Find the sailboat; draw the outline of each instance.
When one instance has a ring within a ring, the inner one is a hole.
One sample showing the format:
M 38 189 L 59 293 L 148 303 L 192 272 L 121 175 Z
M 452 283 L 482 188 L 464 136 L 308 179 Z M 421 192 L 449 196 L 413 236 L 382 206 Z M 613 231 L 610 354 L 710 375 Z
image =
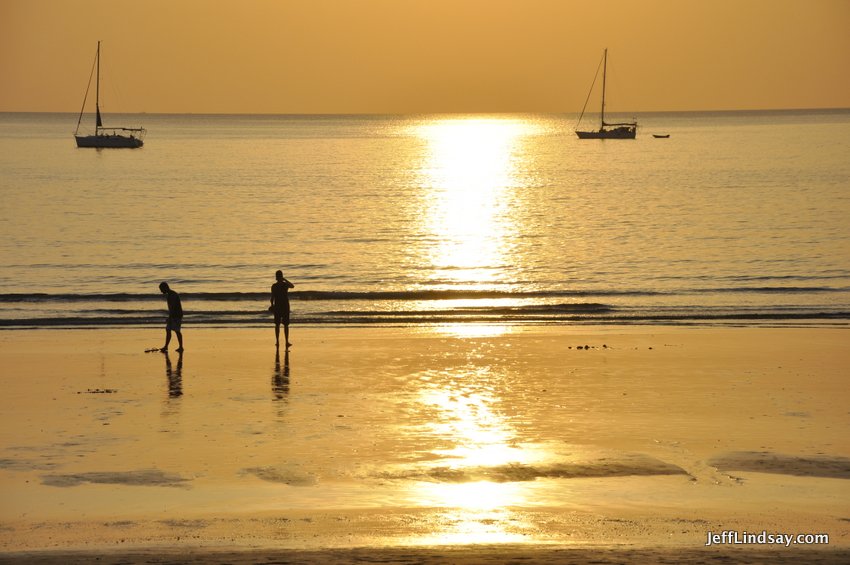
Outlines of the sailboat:
M 576 130 L 575 132 L 580 139 L 635 139 L 636 135 L 637 121 L 614 123 L 609 123 L 605 122 L 605 102 L 606 86 L 607 64 L 607 47 L 603 53 L 602 67 L 603 71 L 602 99 L 600 123 L 600 130 L 592 131 L 582 131 Z M 580 123 L 585 111 L 598 75 L 598 67 L 597 72 L 579 119 Z
M 146 132 L 145 128 L 109 127 L 104 128 L 99 106 L 100 74 L 100 41 L 98 41 L 95 61 L 96 71 L 96 122 L 94 135 L 78 135 L 91 83 L 90 77 L 74 136 L 76 140 L 77 147 L 82 148 L 138 148 L 143 146 L 143 139 Z

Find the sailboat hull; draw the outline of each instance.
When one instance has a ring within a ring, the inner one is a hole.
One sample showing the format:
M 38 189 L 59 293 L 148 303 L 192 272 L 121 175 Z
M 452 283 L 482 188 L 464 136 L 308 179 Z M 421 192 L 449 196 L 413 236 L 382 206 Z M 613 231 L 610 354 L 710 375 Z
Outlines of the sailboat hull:
M 636 128 L 632 127 L 623 127 L 610 130 L 586 131 L 575 131 L 576 135 L 581 139 L 636 139 Z
M 78 148 L 139 148 L 143 146 L 143 140 L 132 136 L 120 135 L 117 134 L 113 135 L 101 135 L 75 136 L 76 142 Z

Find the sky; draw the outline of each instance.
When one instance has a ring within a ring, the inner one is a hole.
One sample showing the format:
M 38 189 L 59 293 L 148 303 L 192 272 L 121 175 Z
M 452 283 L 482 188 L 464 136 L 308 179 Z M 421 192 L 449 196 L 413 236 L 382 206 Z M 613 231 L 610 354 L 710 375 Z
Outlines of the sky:
M 850 107 L 850 0 L 135 0 L 0 0 L 0 111 L 79 112 L 99 39 L 102 43 L 102 104 L 104 111 L 164 113 L 292 113 L 579 112 L 584 103 L 604 47 L 609 49 L 608 110 L 620 112 Z

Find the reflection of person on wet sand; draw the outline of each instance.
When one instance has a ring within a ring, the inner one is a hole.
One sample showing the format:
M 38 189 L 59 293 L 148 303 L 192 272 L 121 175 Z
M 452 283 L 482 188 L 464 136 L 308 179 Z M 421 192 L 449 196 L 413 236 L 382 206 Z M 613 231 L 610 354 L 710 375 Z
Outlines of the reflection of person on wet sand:
M 175 291 L 171 290 L 166 282 L 162 282 L 159 286 L 162 293 L 166 295 L 168 310 L 168 317 L 166 321 L 166 337 L 165 344 L 160 350 L 164 352 L 167 351 L 171 338 L 172 330 L 177 335 L 179 346 L 177 352 L 183 352 L 183 341 L 181 329 L 183 314 L 183 310 L 179 296 Z
M 284 326 L 285 343 L 287 348 L 292 345 L 289 340 L 290 305 L 289 303 L 288 290 L 294 287 L 294 284 L 284 278 L 281 270 L 277 270 L 275 276 L 278 281 L 271 286 L 271 305 L 269 309 L 274 315 L 275 324 L 276 346 L 279 346 L 280 326 L 282 322 Z
M 179 353 L 176 368 L 173 368 L 167 349 L 165 352 L 166 370 L 166 375 L 168 383 L 168 394 L 169 398 L 177 398 L 183 395 L 182 384 L 182 366 L 183 362 L 182 351 Z
M 276 349 L 274 373 L 272 379 L 272 389 L 275 400 L 283 400 L 289 393 L 290 376 L 289 357 L 289 351 L 285 350 L 283 367 L 281 367 L 280 356 L 279 349 Z

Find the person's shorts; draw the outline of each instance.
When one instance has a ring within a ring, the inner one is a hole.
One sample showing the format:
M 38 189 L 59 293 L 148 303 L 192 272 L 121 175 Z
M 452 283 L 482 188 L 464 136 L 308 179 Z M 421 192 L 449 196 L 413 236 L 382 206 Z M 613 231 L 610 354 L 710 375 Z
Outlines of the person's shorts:
M 284 309 L 273 309 L 274 319 L 276 324 L 282 323 L 288 325 L 290 322 L 290 311 L 289 307 Z
M 168 330 L 180 332 L 181 331 L 182 317 L 168 317 L 166 321 L 166 329 Z

